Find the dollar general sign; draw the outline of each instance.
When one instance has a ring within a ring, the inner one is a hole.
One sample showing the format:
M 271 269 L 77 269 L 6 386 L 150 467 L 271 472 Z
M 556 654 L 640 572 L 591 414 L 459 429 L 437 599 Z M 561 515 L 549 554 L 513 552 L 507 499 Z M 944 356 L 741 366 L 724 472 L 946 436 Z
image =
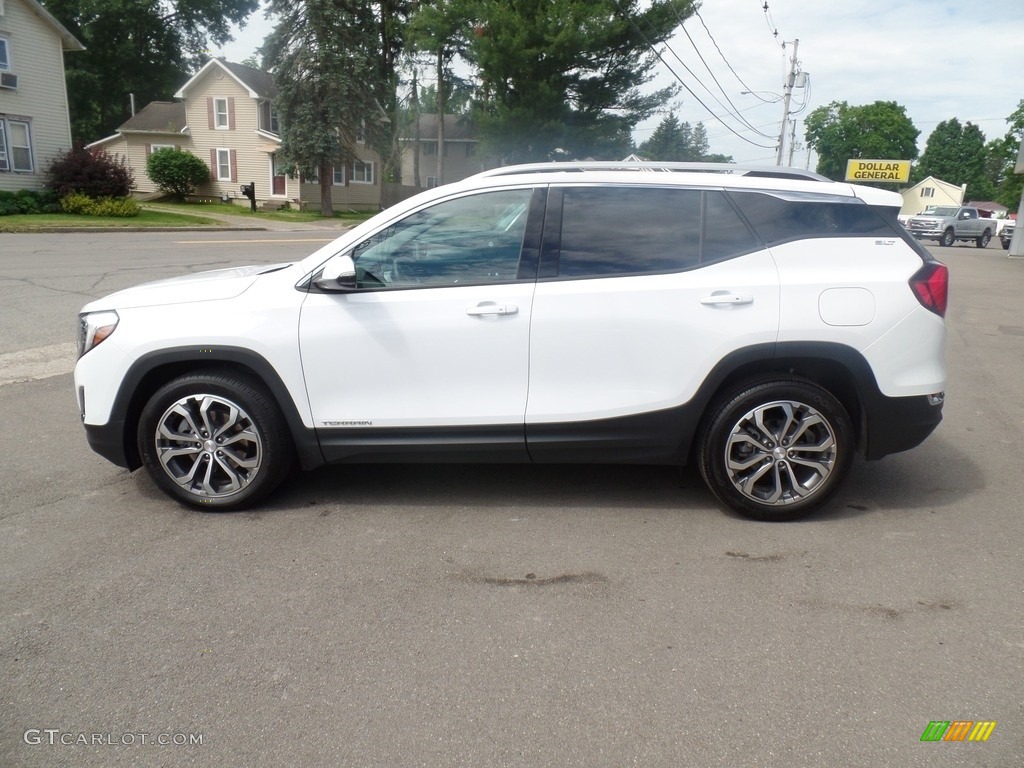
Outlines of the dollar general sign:
M 872 181 L 877 182 L 908 182 L 910 173 L 910 160 L 902 160 L 849 159 L 847 165 L 845 180 L 856 182 Z

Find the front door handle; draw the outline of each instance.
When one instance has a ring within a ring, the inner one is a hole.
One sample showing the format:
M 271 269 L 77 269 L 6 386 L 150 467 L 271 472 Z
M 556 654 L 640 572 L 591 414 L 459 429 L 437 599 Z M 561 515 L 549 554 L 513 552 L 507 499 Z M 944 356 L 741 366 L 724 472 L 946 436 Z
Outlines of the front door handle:
M 518 306 L 514 305 L 501 305 L 490 303 L 480 304 L 466 309 L 466 314 L 472 316 L 485 316 L 496 315 L 500 316 L 517 314 L 519 310 Z
M 740 305 L 753 303 L 753 296 L 749 295 L 740 295 L 728 293 L 723 293 L 714 295 L 703 297 L 699 300 L 702 305 Z

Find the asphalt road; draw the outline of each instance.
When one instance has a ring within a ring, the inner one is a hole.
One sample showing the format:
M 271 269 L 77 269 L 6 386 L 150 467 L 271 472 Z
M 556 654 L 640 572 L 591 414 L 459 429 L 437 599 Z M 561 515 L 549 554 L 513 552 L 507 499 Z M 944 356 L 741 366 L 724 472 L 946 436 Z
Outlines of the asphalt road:
M 759 524 L 722 512 L 693 472 L 661 468 L 355 467 L 297 476 L 259 511 L 216 515 L 188 510 L 165 499 L 140 472 L 130 476 L 90 452 L 80 426 L 70 377 L 76 312 L 87 300 L 145 280 L 228 265 L 294 259 L 321 245 L 325 233 L 0 235 L 0 426 L 0 766 L 828 766 L 1020 766 L 1024 760 L 1024 533 L 1021 437 L 1024 431 L 1024 260 L 1010 260 L 999 247 L 934 249 L 952 270 L 948 356 L 951 374 L 944 424 L 919 450 L 856 466 L 848 484 L 826 511 L 798 524 Z M 921 743 L 929 721 L 997 721 L 985 743 Z

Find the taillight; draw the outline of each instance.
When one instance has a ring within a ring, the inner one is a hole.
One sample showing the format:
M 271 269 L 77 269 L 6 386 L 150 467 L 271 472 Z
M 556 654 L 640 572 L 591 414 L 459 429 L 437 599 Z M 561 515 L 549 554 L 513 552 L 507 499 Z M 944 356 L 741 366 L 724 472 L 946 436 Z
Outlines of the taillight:
M 924 307 L 940 316 L 944 317 L 947 307 L 948 283 L 948 270 L 946 266 L 938 262 L 932 261 L 927 263 L 911 277 L 909 284 L 917 299 Z

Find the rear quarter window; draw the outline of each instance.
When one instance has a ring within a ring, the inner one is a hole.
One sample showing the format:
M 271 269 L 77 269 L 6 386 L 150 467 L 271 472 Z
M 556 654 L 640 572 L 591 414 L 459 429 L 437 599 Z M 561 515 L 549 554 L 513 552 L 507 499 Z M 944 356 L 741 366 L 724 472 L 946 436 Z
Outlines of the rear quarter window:
M 873 208 L 854 198 L 837 200 L 785 199 L 767 193 L 731 191 L 729 195 L 763 241 L 769 246 L 793 240 L 826 237 L 892 237 L 897 234 L 889 223 Z

